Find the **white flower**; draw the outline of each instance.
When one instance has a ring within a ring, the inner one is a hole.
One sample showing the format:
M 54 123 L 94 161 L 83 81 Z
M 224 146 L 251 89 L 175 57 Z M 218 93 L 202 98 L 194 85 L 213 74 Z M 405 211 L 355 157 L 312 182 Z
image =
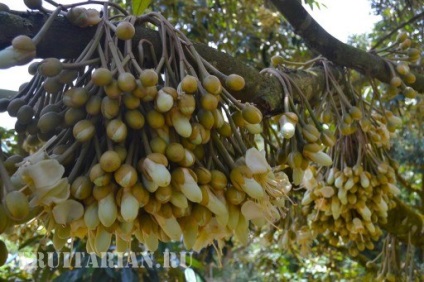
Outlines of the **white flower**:
M 265 173 L 271 171 L 271 168 L 266 159 L 263 153 L 259 152 L 256 148 L 251 148 L 246 151 L 246 155 L 245 159 L 246 165 L 252 172 L 254 174 L 258 174 Z
M 188 200 L 198 203 L 202 201 L 202 193 L 196 181 L 191 174 L 189 169 L 185 168 L 180 168 L 183 172 L 184 178 L 184 183 L 179 185 L 180 188 L 182 193 L 186 196 Z
M 143 171 L 147 177 L 151 179 L 151 181 L 161 187 L 165 187 L 169 185 L 171 181 L 171 175 L 167 168 L 163 164 L 157 163 L 146 157 L 143 162 Z
M 84 215 L 84 209 L 83 205 L 79 202 L 74 200 L 67 200 L 55 206 L 52 210 L 53 216 L 56 223 L 65 225 L 71 222 L 80 218 Z
M 47 206 L 53 203 L 59 203 L 64 201 L 68 199 L 70 195 L 70 185 L 67 178 L 62 178 L 56 183 L 51 186 L 36 188 L 34 190 L 34 195 L 30 202 L 30 206 L 34 207 L 39 205 L 43 205 Z
M 272 205 L 271 204 L 265 205 L 248 200 L 249 201 L 244 202 L 244 203 L 241 208 L 241 212 L 247 221 L 248 220 L 260 220 L 268 222 L 274 222 L 280 219 L 280 215 L 277 209 Z
M 251 148 L 247 150 L 245 160 L 246 166 L 250 169 L 253 174 L 254 179 L 270 196 L 274 198 L 278 198 L 286 195 L 291 189 L 291 185 L 289 180 L 286 174 L 282 171 L 275 173 L 272 170 L 265 157 L 263 153 L 259 152 L 256 148 Z
M 208 223 L 199 230 L 199 234 L 193 248 L 194 251 L 198 252 L 204 248 L 214 243 L 215 240 L 218 241 L 218 245 L 226 236 L 230 235 L 228 230 L 224 228 L 220 225 L 215 217 L 213 217 Z
M 15 174 L 13 178 L 23 185 L 27 184 L 33 194 L 30 204 L 33 207 L 40 205 L 43 205 L 47 206 L 53 203 L 59 203 L 68 199 L 70 194 L 70 185 L 68 182 L 67 178 L 62 178 L 65 170 L 63 166 L 55 159 L 41 159 L 35 158 L 31 161 L 38 161 L 34 163 L 28 162 L 22 163 L 21 166 Z
M 231 171 L 230 176 L 231 181 L 234 186 L 238 189 L 243 191 L 247 194 L 254 199 L 262 199 L 265 195 L 264 191 L 262 187 L 253 177 L 252 171 L 247 166 L 241 165 L 236 167 Z
M 58 182 L 62 177 L 64 173 L 65 169 L 57 160 L 53 159 L 46 160 L 42 160 L 34 164 L 29 165 L 22 167 L 22 177 L 23 181 L 30 186 L 34 186 L 36 189 L 44 187 L 52 186 Z

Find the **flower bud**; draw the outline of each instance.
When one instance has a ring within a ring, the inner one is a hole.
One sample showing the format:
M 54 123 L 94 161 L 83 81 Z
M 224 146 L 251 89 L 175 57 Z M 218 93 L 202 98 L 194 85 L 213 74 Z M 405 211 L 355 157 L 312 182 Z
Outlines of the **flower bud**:
M 283 124 L 281 128 L 281 132 L 283 136 L 285 139 L 289 139 L 293 137 L 295 133 L 295 127 L 292 123 L 288 122 L 287 122 Z
M 246 104 L 246 106 L 242 109 L 242 113 L 243 119 L 247 122 L 251 124 L 257 124 L 261 122 L 263 117 L 262 114 L 262 113 L 259 109 L 254 106 L 250 104 Z
M 100 222 L 98 215 L 98 202 L 94 202 L 85 209 L 84 218 L 84 222 L 88 230 L 95 230 L 99 224 Z
M 108 137 L 113 141 L 117 143 L 119 143 L 125 140 L 127 136 L 127 128 L 124 122 L 118 119 L 114 119 L 107 124 L 106 131 Z
M 139 208 L 139 203 L 136 197 L 129 191 L 124 189 L 121 200 L 120 211 L 122 217 L 126 222 L 130 222 L 134 221 L 137 217 Z
M 111 180 L 111 174 L 104 171 L 102 169 L 100 165 L 101 164 L 95 164 L 90 170 L 89 176 L 91 181 L 96 185 L 99 186 L 104 186 L 109 184 Z
M 327 155 L 327 154 L 321 151 L 313 153 L 309 152 L 311 151 L 304 150 L 303 153 L 303 155 L 312 161 L 320 165 L 325 166 L 331 166 L 333 162 L 332 161 L 331 157 Z
M 115 171 L 114 176 L 115 181 L 122 187 L 127 188 L 129 188 L 133 186 L 137 181 L 138 177 L 135 168 L 128 164 L 123 164 Z
M 143 160 L 141 169 L 144 175 L 148 178 L 148 180 L 153 182 L 159 186 L 164 187 L 169 185 L 171 181 L 171 175 L 166 167 L 168 164 L 166 157 L 161 154 L 157 154 L 153 153 L 154 154 L 150 154 Z
M 233 169 L 230 174 L 230 178 L 233 185 L 237 188 L 243 190 L 247 194 L 254 199 L 262 199 L 265 195 L 264 189 L 262 187 L 256 180 L 252 178 L 252 173 L 247 166 L 238 166 Z
M 172 180 L 173 186 L 178 187 L 185 196 L 191 201 L 197 203 L 201 202 L 202 198 L 202 193 L 197 183 L 196 174 L 192 171 L 186 168 L 178 168 L 172 172 Z
M 226 77 L 225 82 L 226 85 L 230 90 L 235 91 L 239 91 L 243 89 L 245 85 L 245 81 L 243 77 L 239 75 L 235 74 L 230 74 L 230 75 Z
M 188 117 L 184 115 L 177 110 L 176 110 L 171 113 L 171 115 L 172 123 L 177 133 L 181 136 L 187 138 L 192 134 L 192 127 Z
M 310 124 L 306 124 L 302 129 L 302 132 L 303 136 L 307 141 L 311 143 L 315 142 L 319 139 L 320 133 L 314 125 Z
M 198 226 L 196 221 L 194 217 L 190 216 L 185 217 L 181 218 L 180 219 L 179 217 L 178 222 L 181 227 L 183 235 L 183 240 L 185 248 L 190 249 L 192 248 L 195 243 L 196 240 L 198 235 Z
M 97 255 L 107 252 L 110 246 L 112 237 L 112 233 L 109 232 L 104 228 L 100 226 L 96 229 L 96 234 L 94 240 L 94 245 L 93 247 Z
M 174 98 L 163 90 L 162 88 L 161 90 L 159 90 L 155 100 L 155 106 L 158 111 L 163 113 L 167 112 L 171 109 L 174 104 Z
M 178 108 L 182 114 L 189 116 L 193 113 L 196 108 L 196 103 L 195 98 L 193 95 L 181 94 L 178 98 Z
M 176 240 L 174 241 L 180 240 L 182 235 L 182 231 L 180 226 L 178 222 L 174 217 L 166 218 L 163 217 L 158 215 L 154 215 L 155 218 L 159 225 L 165 233 L 172 240 Z
M 5 209 L 8 213 L 12 219 L 19 221 L 24 219 L 28 216 L 30 211 L 29 207 L 29 203 L 27 198 L 22 192 L 18 191 L 12 191 L 8 193 L 7 193 L 4 199 L 4 205 Z
M 115 222 L 118 213 L 117 208 L 115 201 L 114 195 L 113 193 L 109 193 L 108 195 L 99 201 L 98 206 L 98 216 L 101 223 L 106 227 L 110 227 Z
M 80 120 L 74 125 L 73 130 L 73 135 L 76 140 L 80 142 L 86 142 L 90 140 L 94 135 L 96 131 L 95 128 L 94 124 L 89 120 Z

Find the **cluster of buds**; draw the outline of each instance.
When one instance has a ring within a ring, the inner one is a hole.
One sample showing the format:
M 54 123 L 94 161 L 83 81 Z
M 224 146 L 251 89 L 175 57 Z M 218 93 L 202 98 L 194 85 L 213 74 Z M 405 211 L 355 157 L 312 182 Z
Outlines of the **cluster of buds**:
M 79 26 L 97 24 L 96 34 L 77 60 L 67 62 L 51 57 L 28 67 L 33 79 L 21 88 L 18 95 L 12 99 L 0 101 L 1 110 L 17 118 L 15 129 L 25 142 L 25 147 L 34 152 L 27 160 L 14 155 L 4 161 L 10 177 L 3 207 L 12 222 L 20 221 L 25 222 L 36 216 L 52 236 L 55 248 L 60 249 L 73 237 L 86 238 L 88 252 L 105 253 L 113 242 L 118 252 L 128 250 L 134 237 L 153 252 L 160 242 L 183 240 L 186 248 L 198 251 L 217 242 L 220 249 L 224 240 L 234 235 L 244 244 L 248 241 L 250 221 L 259 226 L 279 220 L 291 185 L 285 173 L 270 166 L 263 154 L 251 145 L 254 134 L 262 133 L 262 114 L 254 105 L 241 103 L 231 96 L 230 91 L 237 92 L 244 88 L 244 79 L 237 74 L 224 75 L 202 59 L 191 42 L 159 14 L 151 13 L 138 18 L 130 17 L 116 25 L 108 20 L 109 10 L 105 4 L 102 18 L 97 18 L 98 14 L 76 7 L 68 11 L 68 20 Z M 150 55 L 155 65 L 147 67 L 143 57 L 134 55 L 131 47 L 137 25 L 153 24 L 158 28 L 163 47 L 162 53 L 156 54 L 145 41 L 140 41 L 138 53 Z M 94 14 L 93 21 L 86 22 L 88 14 Z
M 292 244 L 299 247 L 301 253 L 307 253 L 312 241 L 319 235 L 323 234 L 333 246 L 347 246 L 353 256 L 364 250 L 374 248 L 374 242 L 380 238 L 382 231 L 379 226 L 386 223 L 389 209 L 395 205 L 393 198 L 400 193 L 396 183 L 394 170 L 388 163 L 387 151 L 390 147 L 390 139 L 395 131 L 402 125 L 402 120 L 387 109 L 381 110 L 364 101 L 364 97 L 345 85 L 340 85 L 327 62 L 322 59 L 320 65 L 324 68 L 326 79 L 326 91 L 318 104 L 311 105 L 310 100 L 284 71 L 283 64 L 291 63 L 276 55 L 272 61 L 274 67 L 263 71 L 268 74 L 277 77 L 284 91 L 284 113 L 266 122 L 264 128 L 266 135 L 265 144 L 270 156 L 277 155 L 273 162 L 282 165 L 291 176 L 292 183 L 306 189 L 304 194 L 298 196 L 303 211 L 293 214 L 294 220 L 286 219 L 282 221 L 283 230 L 280 236 L 282 246 L 286 247 Z M 306 65 L 318 60 L 313 60 Z M 378 95 L 373 99 L 379 99 Z
M 400 32 L 397 36 L 395 41 L 390 45 L 380 50 L 375 51 L 387 59 L 387 62 L 391 72 L 391 78 L 384 96 L 387 99 L 392 99 L 398 95 L 400 91 L 403 96 L 410 99 L 414 99 L 417 95 L 417 93 L 413 88 L 408 86 L 416 82 L 416 77 L 411 69 L 418 67 L 422 61 L 421 58 L 421 51 L 419 48 L 415 48 L 414 43 L 408 36 L 408 34 L 404 32 Z
M 366 248 L 373 249 L 374 245 L 372 241 L 377 241 L 383 233 L 378 225 L 387 223 L 387 211 L 395 205 L 391 198 L 398 194 L 399 190 L 395 185 L 393 169 L 385 163 L 381 163 L 382 172 L 375 174 L 363 170 L 363 166 L 346 167 L 341 171 L 334 168 L 330 169 L 325 180 L 317 181 L 313 172 L 309 171 L 303 183 L 307 190 L 302 200 L 304 211 L 311 223 L 311 227 L 315 232 L 327 234 L 330 244 L 335 245 L 342 243 L 348 245 L 351 254 L 355 255 Z

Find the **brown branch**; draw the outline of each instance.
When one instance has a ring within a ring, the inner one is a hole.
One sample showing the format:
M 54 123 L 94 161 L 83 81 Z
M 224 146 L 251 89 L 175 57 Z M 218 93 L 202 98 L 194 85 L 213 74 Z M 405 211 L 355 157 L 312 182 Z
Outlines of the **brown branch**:
M 411 239 L 411 243 L 417 246 L 424 246 L 424 216 L 414 209 L 410 207 L 395 197 L 396 207 L 390 210 L 388 214 L 387 223 L 382 226 L 385 230 L 392 234 L 402 241 L 408 243 L 409 241 L 409 235 Z
M 389 68 L 385 60 L 375 54 L 369 53 L 359 49 L 343 43 L 332 36 L 319 25 L 309 14 L 303 7 L 300 1 L 296 0 L 270 0 L 280 12 L 295 29 L 295 32 L 301 36 L 307 45 L 338 65 L 355 69 L 364 74 L 378 79 L 383 82 L 389 83 L 392 76 Z M 412 84 L 408 84 L 417 91 L 423 93 L 424 91 L 424 76 L 414 72 L 417 80 Z
M 202 44 L 195 44 L 195 47 L 201 56 L 214 65 L 222 72 L 226 74 L 236 73 L 244 77 L 246 81 L 246 86 L 244 90 L 236 93 L 232 93 L 237 99 L 248 102 L 252 102 L 258 105 L 265 115 L 269 115 L 281 112 L 283 111 L 282 102 L 283 92 L 279 82 L 274 76 L 262 75 L 255 69 L 227 54 Z M 93 37 L 95 32 L 95 27 L 84 28 L 79 28 L 72 25 L 63 17 L 58 17 L 43 39 L 37 47 L 37 57 L 42 58 L 54 57 L 61 58 L 76 58 Z M 38 13 L 34 13 L 10 11 L 11 12 L 0 12 L 0 49 L 7 47 L 13 38 L 21 34 L 33 37 L 43 25 L 48 16 Z M 311 70 L 305 71 L 290 71 L 295 82 L 308 97 L 317 97 L 324 89 L 324 73 L 322 68 L 318 67 Z M 141 39 L 149 40 L 153 45 L 159 57 L 161 50 L 161 46 L 159 34 L 155 31 L 137 25 L 136 30 L 136 34 L 133 41 L 134 45 L 134 50 L 137 50 L 136 46 Z M 336 67 L 333 71 L 337 72 Z
M 18 92 L 16 91 L 8 90 L 4 89 L 0 89 L 0 100 L 1 98 L 5 98 L 9 99 L 14 97 Z

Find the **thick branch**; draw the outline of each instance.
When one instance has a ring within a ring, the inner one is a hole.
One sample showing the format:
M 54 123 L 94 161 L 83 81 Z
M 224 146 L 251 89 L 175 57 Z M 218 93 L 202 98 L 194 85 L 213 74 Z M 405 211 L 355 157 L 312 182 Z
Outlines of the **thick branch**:
M 214 65 L 222 72 L 226 74 L 236 73 L 244 77 L 246 81 L 246 86 L 244 90 L 236 93 L 232 93 L 237 99 L 248 102 L 252 102 L 258 105 L 265 115 L 281 112 L 283 103 L 282 102 L 283 93 L 280 84 L 275 77 L 260 74 L 256 69 L 248 66 L 242 62 L 227 54 L 202 44 L 195 44 L 195 47 L 201 56 Z M 74 26 L 67 21 L 64 17 L 58 17 L 42 41 L 37 47 L 37 57 L 42 58 L 52 57 L 63 58 L 76 58 L 93 37 L 95 32 L 96 27 L 86 28 L 82 29 Z M 12 11 L 10 12 L 0 12 L 0 49 L 7 47 L 13 38 L 21 34 L 33 37 L 43 25 L 48 16 L 37 13 L 33 13 Z M 292 71 L 293 78 L 295 82 L 308 97 L 316 96 L 324 90 L 324 74 L 322 68 L 316 68 L 308 71 Z M 137 25 L 133 43 L 135 48 L 141 39 L 151 41 L 159 57 L 161 52 L 161 46 L 159 34 L 155 31 Z M 148 62 L 149 58 L 144 58 Z
M 282 91 L 279 82 L 273 77 L 267 77 L 260 75 L 257 70 L 235 59 L 229 55 L 218 51 L 217 50 L 201 44 L 195 44 L 196 49 L 200 55 L 213 64 L 221 71 L 226 74 L 236 73 L 242 75 L 246 80 L 246 86 L 244 90 L 234 94 L 237 99 L 257 103 L 265 113 L 277 112 L 280 110 Z M 96 29 L 95 27 L 91 27 L 82 29 L 71 24 L 63 17 L 58 17 L 43 39 L 37 47 L 37 57 L 42 58 L 55 57 L 69 59 L 76 58 L 93 37 Z M 10 11 L 12 12 L 0 12 L 0 49 L 7 48 L 14 37 L 21 34 L 33 37 L 43 25 L 48 16 L 37 13 L 33 13 Z M 153 45 L 158 57 L 161 53 L 161 44 L 159 34 L 155 31 L 137 25 L 133 43 L 136 51 L 138 42 L 142 39 L 150 41 Z M 149 63 L 149 58 L 145 58 L 147 63 Z
M 394 235 L 399 239 L 404 242 L 408 243 L 409 241 L 413 244 L 417 246 L 424 246 L 424 216 L 414 209 L 408 206 L 400 200 L 396 198 L 396 207 L 389 211 L 387 220 L 387 224 L 382 226 L 385 230 Z
M 0 100 L 1 98 L 5 98 L 9 99 L 12 98 L 18 93 L 17 91 L 13 91 L 4 89 L 0 89 Z M 1 84 L 0 86 L 1 88 Z
M 385 60 L 378 56 L 353 47 L 343 43 L 332 36 L 321 27 L 309 14 L 301 5 L 301 1 L 295 0 L 271 0 L 275 6 L 284 16 L 287 20 L 295 29 L 296 33 L 300 35 L 305 41 L 307 45 L 338 65 L 355 69 L 362 73 L 378 79 L 383 82 L 389 83 L 392 76 L 389 68 Z M 414 73 L 416 77 L 416 82 L 409 85 L 419 92 L 424 93 L 424 75 Z

